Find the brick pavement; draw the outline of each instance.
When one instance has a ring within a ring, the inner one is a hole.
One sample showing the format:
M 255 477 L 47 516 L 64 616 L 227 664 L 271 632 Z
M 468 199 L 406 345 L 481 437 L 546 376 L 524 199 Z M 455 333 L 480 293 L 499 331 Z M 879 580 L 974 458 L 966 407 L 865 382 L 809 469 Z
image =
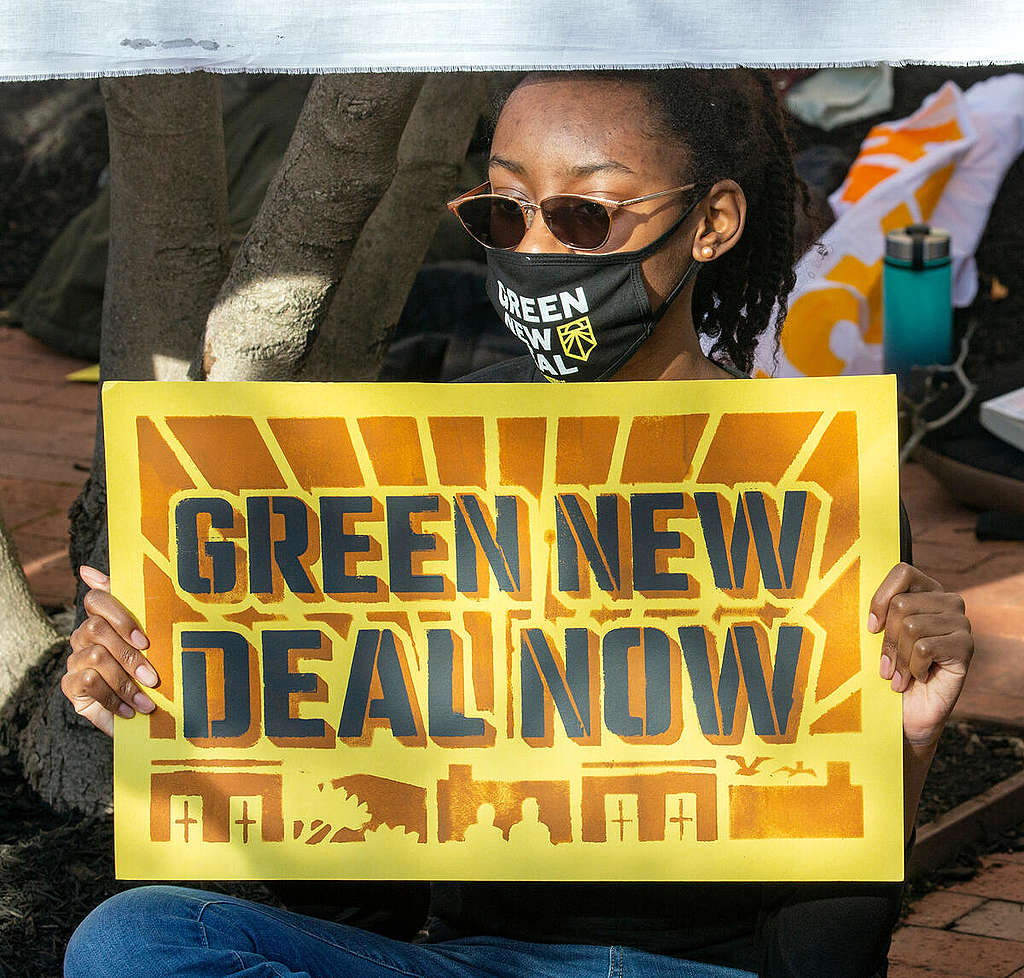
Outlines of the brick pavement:
M 85 364 L 51 351 L 18 330 L 0 326 L 0 510 L 12 532 L 35 595 L 47 606 L 71 602 L 75 584 L 67 556 L 67 509 L 81 488 L 90 466 L 95 419 L 96 386 L 66 382 L 65 374 Z M 974 513 L 954 502 L 919 464 L 909 464 L 901 472 L 901 490 L 914 529 L 915 561 L 923 570 L 964 594 L 974 626 L 978 651 L 957 715 L 1019 725 L 1024 721 L 1024 543 L 977 542 L 973 536 Z M 987 857 L 984 870 L 974 879 L 925 896 L 894 938 L 890 978 L 1024 978 L 1024 854 Z
M 81 489 L 90 468 L 95 427 L 96 385 L 67 382 L 64 375 L 85 365 L 83 361 L 57 354 L 17 329 L 0 326 L 0 512 L 11 532 L 34 594 L 44 606 L 61 606 L 73 600 L 75 585 L 68 557 L 68 533 L 67 510 Z
M 896 931 L 890 953 L 889 978 L 997 978 L 1024 977 L 1024 853 L 1001 853 L 982 859 L 983 868 L 974 878 L 928 894 L 914 904 L 904 925 Z
M 1024 726 L 1024 542 L 978 541 L 974 535 L 975 513 L 953 500 L 922 466 L 912 462 L 901 470 L 901 494 L 909 514 L 913 531 L 915 564 L 948 587 L 959 591 L 964 597 L 975 635 L 976 651 L 966 687 L 957 705 L 956 716 Z

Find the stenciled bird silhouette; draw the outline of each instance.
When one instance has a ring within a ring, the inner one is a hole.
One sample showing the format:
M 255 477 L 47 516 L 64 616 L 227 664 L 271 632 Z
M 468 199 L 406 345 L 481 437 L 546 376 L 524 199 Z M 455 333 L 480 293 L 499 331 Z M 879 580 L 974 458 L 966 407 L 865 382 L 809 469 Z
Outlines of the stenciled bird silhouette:
M 749 763 L 740 755 L 726 755 L 726 759 L 734 760 L 737 764 L 737 769 L 736 774 L 744 776 L 752 776 L 757 773 L 759 768 L 762 763 L 770 759 L 768 756 L 756 756 L 753 761 Z
M 783 766 L 775 770 L 772 775 L 785 771 L 789 780 L 799 774 L 805 774 L 813 777 L 817 777 L 815 769 L 805 768 L 803 760 L 797 760 L 795 767 Z

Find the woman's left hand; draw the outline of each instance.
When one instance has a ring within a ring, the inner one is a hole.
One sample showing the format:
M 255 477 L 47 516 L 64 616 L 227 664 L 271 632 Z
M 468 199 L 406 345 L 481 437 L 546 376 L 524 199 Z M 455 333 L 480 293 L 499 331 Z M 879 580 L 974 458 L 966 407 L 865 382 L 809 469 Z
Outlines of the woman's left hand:
M 905 739 L 914 748 L 930 746 L 937 741 L 962 689 L 974 648 L 970 623 L 965 614 L 965 603 L 959 594 L 945 591 L 939 583 L 911 565 L 901 562 L 891 570 L 871 600 L 868 628 L 872 632 L 884 631 L 880 662 L 880 675 L 890 682 L 894 691 L 903 693 L 903 726 Z

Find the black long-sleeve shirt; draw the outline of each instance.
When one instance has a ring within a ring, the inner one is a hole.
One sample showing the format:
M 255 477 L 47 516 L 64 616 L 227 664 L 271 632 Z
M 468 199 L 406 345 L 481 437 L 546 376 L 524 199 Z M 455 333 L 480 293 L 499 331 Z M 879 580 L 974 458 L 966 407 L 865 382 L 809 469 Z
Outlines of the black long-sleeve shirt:
M 682 958 L 748 970 L 766 978 L 872 978 L 886 973 L 886 955 L 901 903 L 901 883 L 477 883 L 444 882 L 432 884 L 426 939 L 432 942 L 470 935 L 492 935 L 531 942 L 621 945 Z M 544 379 L 527 355 L 472 374 L 459 382 L 539 382 Z M 901 503 L 901 560 L 911 561 L 909 525 Z M 744 376 L 726 366 L 736 377 Z

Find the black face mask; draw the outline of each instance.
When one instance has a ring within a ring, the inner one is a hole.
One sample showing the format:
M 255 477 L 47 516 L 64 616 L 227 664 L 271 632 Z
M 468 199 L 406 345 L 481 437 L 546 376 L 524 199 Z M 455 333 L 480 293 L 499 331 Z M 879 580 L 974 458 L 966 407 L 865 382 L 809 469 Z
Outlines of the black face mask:
M 678 229 L 698 202 L 693 202 L 673 225 L 648 246 L 634 251 L 603 254 L 534 254 L 488 249 L 487 292 L 501 320 L 526 345 L 539 371 L 551 382 L 603 380 L 624 364 L 648 337 L 669 306 L 701 266 L 695 259 L 656 311 L 652 311 L 641 273 L 641 263 L 661 248 Z

